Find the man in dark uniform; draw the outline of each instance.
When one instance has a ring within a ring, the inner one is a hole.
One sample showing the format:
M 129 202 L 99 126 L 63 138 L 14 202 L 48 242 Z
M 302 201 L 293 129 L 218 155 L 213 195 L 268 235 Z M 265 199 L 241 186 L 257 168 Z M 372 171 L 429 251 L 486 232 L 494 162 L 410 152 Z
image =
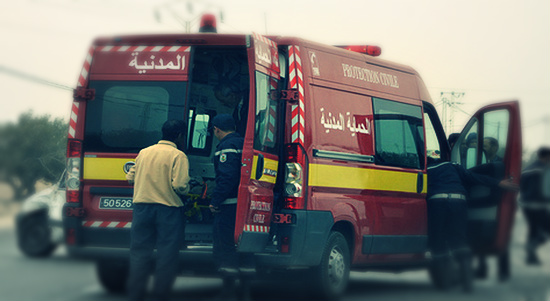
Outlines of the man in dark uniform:
M 232 116 L 228 114 L 219 114 L 212 121 L 213 133 L 220 142 L 217 146 L 214 158 L 214 163 L 216 174 L 216 186 L 212 195 L 210 210 L 215 214 L 213 235 L 214 243 L 213 245 L 214 257 L 219 267 L 219 271 L 224 279 L 224 291 L 221 295 L 229 295 L 234 293 L 233 287 L 235 279 L 239 277 L 239 256 L 236 251 L 234 236 L 237 205 L 238 189 L 240 181 L 240 174 L 242 163 L 242 151 L 244 140 L 239 134 L 235 132 L 236 127 L 235 122 Z
M 544 185 L 550 185 L 550 183 L 543 184 L 546 175 L 550 172 L 550 147 L 541 147 L 537 153 L 537 160 L 526 168 L 522 173 L 520 186 L 521 188 L 521 205 L 528 223 L 529 228 L 528 232 L 527 253 L 526 263 L 532 265 L 541 265 L 540 261 L 536 252 L 537 248 L 546 241 L 545 232 L 550 235 L 550 196 L 545 193 Z
M 435 267 L 441 269 L 446 269 L 450 266 L 451 258 L 456 258 L 460 266 L 460 278 L 464 290 L 469 293 L 472 289 L 472 281 L 471 252 L 468 244 L 467 233 L 467 204 L 466 200 L 467 188 L 475 183 L 494 187 L 498 186 L 509 189 L 517 189 L 517 185 L 508 180 L 500 180 L 470 172 L 460 165 L 449 162 L 443 162 L 428 158 L 428 188 L 427 197 L 429 242 Z

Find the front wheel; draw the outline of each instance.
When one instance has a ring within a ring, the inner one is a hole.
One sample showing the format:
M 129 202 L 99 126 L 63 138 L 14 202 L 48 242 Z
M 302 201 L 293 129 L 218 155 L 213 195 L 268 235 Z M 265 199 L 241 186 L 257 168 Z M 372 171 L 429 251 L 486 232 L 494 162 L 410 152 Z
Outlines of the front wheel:
M 313 283 L 312 287 L 315 297 L 325 300 L 337 300 L 345 291 L 349 282 L 350 266 L 350 253 L 348 243 L 344 236 L 339 232 L 331 232 L 328 239 L 323 252 L 320 265 L 313 270 L 312 278 L 314 283 Z
M 51 232 L 48 223 L 48 216 L 44 213 L 40 213 L 38 214 L 34 214 L 20 218 L 17 224 L 17 240 L 19 249 L 28 257 L 47 257 L 51 255 L 56 248 L 58 246 L 51 241 Z

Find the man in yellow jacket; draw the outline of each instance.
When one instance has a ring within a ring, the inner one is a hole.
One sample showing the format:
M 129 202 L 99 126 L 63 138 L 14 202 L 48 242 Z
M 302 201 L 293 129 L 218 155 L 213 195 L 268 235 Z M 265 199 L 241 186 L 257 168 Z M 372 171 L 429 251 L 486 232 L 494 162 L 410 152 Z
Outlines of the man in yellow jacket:
M 127 175 L 127 179 L 130 183 L 135 185 L 133 199 L 133 217 L 131 231 L 130 262 L 130 270 L 128 284 L 128 291 L 129 301 L 141 300 L 145 298 L 148 279 L 153 265 L 153 249 L 157 248 L 157 254 L 154 277 L 153 294 L 156 300 L 167 300 L 178 272 L 178 265 L 179 252 L 184 240 L 185 221 L 182 201 L 179 197 L 187 194 L 189 177 L 188 173 L 189 165 L 187 157 L 183 152 L 178 149 L 178 145 L 184 142 L 186 127 L 184 122 L 179 120 L 168 120 L 162 127 L 162 140 L 156 144 L 141 150 L 136 159 L 136 164 L 132 167 Z

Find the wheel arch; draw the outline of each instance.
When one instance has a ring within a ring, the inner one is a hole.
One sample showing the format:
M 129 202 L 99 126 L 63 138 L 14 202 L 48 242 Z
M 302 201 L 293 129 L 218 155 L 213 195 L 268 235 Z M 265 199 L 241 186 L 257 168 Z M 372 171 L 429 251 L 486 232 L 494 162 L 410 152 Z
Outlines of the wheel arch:
M 347 220 L 340 220 L 335 223 L 332 228 L 331 231 L 335 231 L 340 233 L 343 235 L 347 242 L 350 253 L 350 258 L 353 259 L 353 255 L 355 247 L 356 240 L 355 237 L 355 228 L 352 222 L 351 222 Z

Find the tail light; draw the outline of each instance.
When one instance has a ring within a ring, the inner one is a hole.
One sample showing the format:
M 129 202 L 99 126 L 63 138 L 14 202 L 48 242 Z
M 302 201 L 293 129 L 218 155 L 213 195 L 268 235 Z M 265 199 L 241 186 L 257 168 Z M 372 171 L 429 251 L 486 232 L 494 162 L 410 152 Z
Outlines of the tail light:
M 67 244 L 70 245 L 74 245 L 76 241 L 75 229 L 73 228 L 69 228 L 66 233 L 65 239 Z
M 67 153 L 67 159 L 66 186 L 66 190 L 67 202 L 72 203 L 79 203 L 81 196 L 81 186 L 80 175 L 82 156 L 82 141 L 70 139 L 68 142 Z
M 286 156 L 285 177 L 285 200 L 284 209 L 305 209 L 305 172 L 304 168 L 306 161 L 305 154 L 299 144 L 290 144 L 286 146 Z
M 290 247 L 290 241 L 289 237 L 286 236 L 281 239 L 281 253 L 289 253 Z

